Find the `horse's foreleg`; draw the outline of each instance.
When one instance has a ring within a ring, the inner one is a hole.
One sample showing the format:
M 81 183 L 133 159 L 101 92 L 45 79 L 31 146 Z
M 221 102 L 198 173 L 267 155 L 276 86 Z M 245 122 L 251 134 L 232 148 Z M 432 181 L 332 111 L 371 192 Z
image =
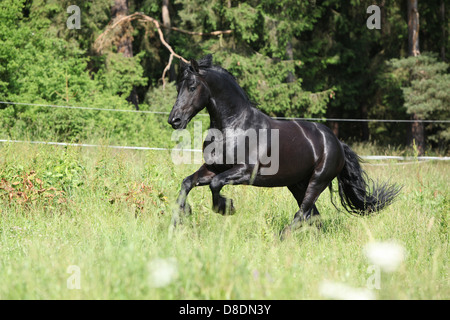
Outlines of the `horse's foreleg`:
M 186 199 L 189 193 L 194 187 L 208 185 L 216 174 L 216 173 L 208 169 L 204 163 L 195 173 L 189 176 L 184 179 L 181 185 L 181 189 L 177 199 L 177 204 L 181 213 L 185 215 L 190 213 L 191 210 L 189 206 L 186 202 Z M 176 218 L 173 223 L 175 224 L 177 223 Z
M 212 194 L 213 205 L 213 209 L 217 212 L 223 215 L 233 213 L 235 209 L 234 208 L 233 203 L 231 199 L 227 199 L 220 195 L 220 192 L 223 187 L 228 184 L 238 185 L 239 184 L 251 184 L 252 169 L 245 165 L 237 165 L 230 169 L 215 176 L 210 183 L 210 187 Z

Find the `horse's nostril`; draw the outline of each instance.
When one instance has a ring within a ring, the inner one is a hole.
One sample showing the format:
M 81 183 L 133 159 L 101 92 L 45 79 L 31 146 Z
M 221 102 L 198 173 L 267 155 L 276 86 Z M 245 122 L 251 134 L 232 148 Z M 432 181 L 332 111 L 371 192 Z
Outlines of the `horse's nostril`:
M 171 118 L 173 119 L 169 121 L 169 125 L 170 123 L 174 129 L 178 129 L 180 126 L 182 122 L 183 121 L 179 118 Z

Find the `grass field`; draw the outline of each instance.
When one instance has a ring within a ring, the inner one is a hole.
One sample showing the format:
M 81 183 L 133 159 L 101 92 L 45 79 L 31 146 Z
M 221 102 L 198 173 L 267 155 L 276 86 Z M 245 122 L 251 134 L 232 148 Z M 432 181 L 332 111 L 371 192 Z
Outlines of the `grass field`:
M 322 219 L 322 228 L 304 227 L 282 242 L 274 236 L 291 220 L 298 209 L 294 199 L 286 188 L 269 189 L 244 186 L 226 186 L 223 193 L 234 200 L 236 215 L 223 217 L 212 212 L 209 188 L 195 188 L 187 198 L 194 212 L 175 231 L 170 228 L 174 203 L 182 179 L 195 170 L 198 165 L 173 165 L 169 152 L 121 151 L 104 148 L 78 148 L 20 144 L 1 144 L 0 152 L 0 299 L 317 299 L 330 298 L 323 291 L 323 283 L 334 283 L 356 288 L 366 288 L 373 277 L 373 269 L 364 252 L 366 244 L 378 241 L 395 241 L 405 248 L 405 259 L 395 272 L 377 272 L 379 284 L 371 291 L 376 299 L 450 299 L 449 258 L 450 164 L 445 162 L 429 162 L 400 165 L 383 161 L 383 166 L 363 165 L 371 178 L 404 184 L 397 201 L 377 215 L 368 217 L 354 217 L 336 210 L 331 203 L 328 190 L 317 200 Z M 367 154 L 361 146 L 357 153 Z

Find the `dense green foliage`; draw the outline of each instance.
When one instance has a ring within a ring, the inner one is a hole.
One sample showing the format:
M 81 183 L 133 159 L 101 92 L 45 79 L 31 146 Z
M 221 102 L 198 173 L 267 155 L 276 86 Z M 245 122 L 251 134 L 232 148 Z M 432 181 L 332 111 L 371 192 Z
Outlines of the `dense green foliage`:
M 187 31 L 206 32 L 231 29 L 233 33 L 216 36 L 189 35 L 172 30 L 166 39 L 177 53 L 188 59 L 213 53 L 215 62 L 233 73 L 254 102 L 264 111 L 272 116 L 409 119 L 412 112 L 418 112 L 422 119 L 449 119 L 449 66 L 442 60 L 450 60 L 449 8 L 441 15 L 441 1 L 419 1 L 420 23 L 420 45 L 425 57 L 407 58 L 408 36 L 406 5 L 403 1 L 386 0 L 378 3 L 381 9 L 381 30 L 367 28 L 367 7 L 373 3 L 367 0 L 337 1 L 264 0 L 260 1 L 211 0 L 205 1 L 175 0 L 170 2 L 169 11 L 172 25 Z M 134 87 L 138 93 L 141 110 L 169 111 L 175 96 L 174 86 L 170 85 L 161 94 L 161 76 L 169 57 L 169 52 L 161 43 L 155 29 L 150 23 L 134 20 L 126 29 L 132 41 L 134 57 L 124 57 L 117 49 L 115 34 L 110 35 L 109 42 L 100 55 L 94 42 L 112 19 L 111 8 L 114 2 L 110 0 L 89 1 L 47 0 L 3 0 L 0 4 L 0 100 L 6 101 L 123 109 L 135 108 L 126 99 Z M 0 133 L 1 137 L 87 141 L 107 137 L 118 143 L 127 144 L 167 139 L 170 132 L 152 134 L 153 128 L 164 127 L 163 120 L 134 114 L 128 114 L 50 109 L 34 107 L 0 105 Z M 362 140 L 372 139 L 391 144 L 405 144 L 410 124 L 358 123 L 339 123 L 340 138 Z M 429 146 L 447 153 L 450 139 L 448 124 L 430 124 L 425 127 Z M 162 2 L 154 0 L 128 0 L 128 13 L 141 12 L 161 21 Z M 81 29 L 68 29 L 66 22 L 70 15 L 66 7 L 77 4 L 81 11 Z M 416 59 L 429 70 L 425 75 L 407 79 L 401 78 L 406 74 L 420 75 L 421 69 L 414 66 Z M 174 61 L 175 72 L 178 64 Z

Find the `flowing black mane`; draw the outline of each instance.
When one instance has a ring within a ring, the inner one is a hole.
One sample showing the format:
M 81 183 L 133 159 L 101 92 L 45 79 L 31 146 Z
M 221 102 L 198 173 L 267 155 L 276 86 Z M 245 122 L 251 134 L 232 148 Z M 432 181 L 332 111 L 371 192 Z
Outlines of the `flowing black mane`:
M 241 93 L 246 99 L 245 103 L 246 101 L 252 107 L 256 107 L 258 104 L 250 99 L 245 91 L 239 84 L 235 76 L 230 72 L 226 69 L 222 67 L 217 65 L 213 65 L 213 58 L 211 54 L 209 54 L 204 57 L 196 62 L 192 59 L 191 64 L 187 64 L 182 62 L 180 66 L 181 69 L 179 73 L 177 81 L 178 83 L 182 81 L 187 78 L 188 78 L 189 74 L 196 73 L 193 63 L 197 63 L 199 70 L 213 71 L 234 83 Z

